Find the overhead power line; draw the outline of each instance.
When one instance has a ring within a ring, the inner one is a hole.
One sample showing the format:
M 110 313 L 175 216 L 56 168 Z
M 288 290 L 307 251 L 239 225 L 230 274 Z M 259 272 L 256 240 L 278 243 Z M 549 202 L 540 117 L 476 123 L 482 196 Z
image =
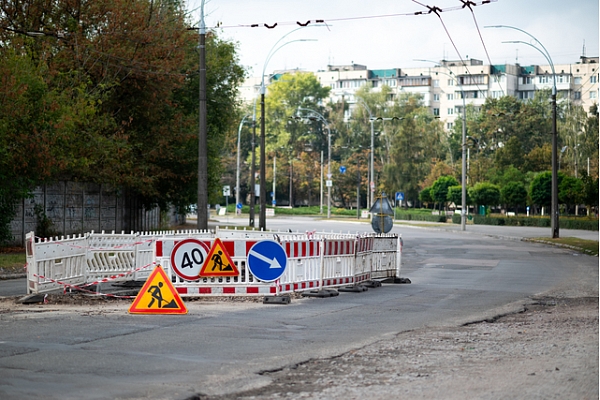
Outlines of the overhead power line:
M 268 29 L 273 29 L 279 26 L 287 26 L 291 25 L 306 26 L 310 24 L 327 24 L 333 22 L 362 20 L 369 19 L 388 18 L 406 16 L 412 16 L 427 15 L 433 13 L 439 16 L 439 13 L 462 10 L 465 6 L 463 2 L 463 6 L 448 7 L 443 9 L 435 6 L 430 7 L 413 0 L 416 3 L 428 9 L 427 11 L 419 11 L 404 13 L 398 13 L 374 15 L 370 15 L 351 17 L 345 17 L 326 19 L 312 19 L 304 21 L 281 21 L 270 23 L 258 23 L 231 25 L 224 25 L 218 24 L 211 28 L 220 28 L 224 29 L 229 28 L 251 28 L 264 27 Z M 498 1 L 499 0 L 482 0 L 484 1 L 475 2 L 469 1 L 469 7 L 487 4 Z

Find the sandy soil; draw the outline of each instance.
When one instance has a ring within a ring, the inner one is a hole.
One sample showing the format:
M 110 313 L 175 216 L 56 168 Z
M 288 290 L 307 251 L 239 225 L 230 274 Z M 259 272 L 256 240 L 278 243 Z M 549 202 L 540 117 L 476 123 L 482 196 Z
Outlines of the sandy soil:
M 538 299 L 521 312 L 495 319 L 453 328 L 431 328 L 398 334 L 394 339 L 382 341 L 329 359 L 313 360 L 262 374 L 272 379 L 272 384 L 259 389 L 227 396 L 198 396 L 193 399 L 227 400 L 232 399 L 496 399 L 599 399 L 598 297 L 569 299 Z

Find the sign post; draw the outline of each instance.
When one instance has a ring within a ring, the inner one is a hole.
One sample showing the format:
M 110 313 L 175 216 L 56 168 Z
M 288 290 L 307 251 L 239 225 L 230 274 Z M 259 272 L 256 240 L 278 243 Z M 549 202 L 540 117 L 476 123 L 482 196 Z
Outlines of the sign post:
M 223 185 L 223 196 L 225 197 L 226 203 L 226 211 L 227 209 L 228 203 L 228 199 L 230 195 L 230 187 L 229 185 L 225 185 L 224 187 Z
M 404 193 L 402 192 L 396 192 L 395 197 L 394 217 L 394 221 L 396 219 L 396 215 L 397 203 L 400 202 L 401 207 L 402 205 L 402 201 L 404 201 Z

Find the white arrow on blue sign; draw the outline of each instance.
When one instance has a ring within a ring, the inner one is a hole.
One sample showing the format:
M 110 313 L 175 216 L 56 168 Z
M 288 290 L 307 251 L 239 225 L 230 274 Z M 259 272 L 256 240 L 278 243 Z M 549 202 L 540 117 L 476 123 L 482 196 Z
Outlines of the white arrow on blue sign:
M 346 171 L 346 167 L 344 166 L 340 166 L 339 169 L 340 173 L 344 174 Z
M 404 199 L 404 193 L 402 192 L 396 192 L 396 201 L 403 201 Z
M 270 240 L 266 240 L 255 243 L 248 252 L 247 265 L 251 273 L 258 279 L 262 281 L 269 282 L 274 281 L 283 275 L 287 266 L 287 256 L 285 250 L 278 242 Z

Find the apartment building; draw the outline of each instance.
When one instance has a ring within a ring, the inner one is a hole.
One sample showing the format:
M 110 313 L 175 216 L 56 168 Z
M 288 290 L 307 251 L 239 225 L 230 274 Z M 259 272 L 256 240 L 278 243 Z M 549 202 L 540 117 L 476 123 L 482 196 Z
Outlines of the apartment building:
M 380 90 L 384 84 L 392 89 L 392 98 L 402 93 L 419 93 L 423 98 L 424 105 L 443 121 L 447 130 L 452 129 L 455 119 L 461 116 L 464 105 L 471 105 L 477 108 L 482 106 L 488 97 L 498 98 L 507 95 L 523 100 L 532 99 L 537 90 L 552 89 L 554 82 L 551 66 L 540 65 L 524 66 L 519 64 L 485 65 L 481 60 L 469 59 L 464 61 L 453 61 L 443 60 L 438 63 L 428 62 L 422 67 L 370 70 L 364 65 L 356 64 L 328 66 L 327 70 L 314 72 L 322 86 L 331 88 L 329 101 L 336 102 L 343 100 L 356 106 L 355 92 L 361 87 L 368 84 L 375 90 Z M 587 111 L 594 103 L 598 103 L 599 57 L 581 57 L 578 63 L 555 65 L 557 100 L 569 99 Z M 250 90 L 260 79 L 250 78 L 244 86 L 247 90 L 241 94 L 244 101 L 253 101 L 255 90 Z M 270 77 L 275 78 L 287 71 L 278 71 Z

